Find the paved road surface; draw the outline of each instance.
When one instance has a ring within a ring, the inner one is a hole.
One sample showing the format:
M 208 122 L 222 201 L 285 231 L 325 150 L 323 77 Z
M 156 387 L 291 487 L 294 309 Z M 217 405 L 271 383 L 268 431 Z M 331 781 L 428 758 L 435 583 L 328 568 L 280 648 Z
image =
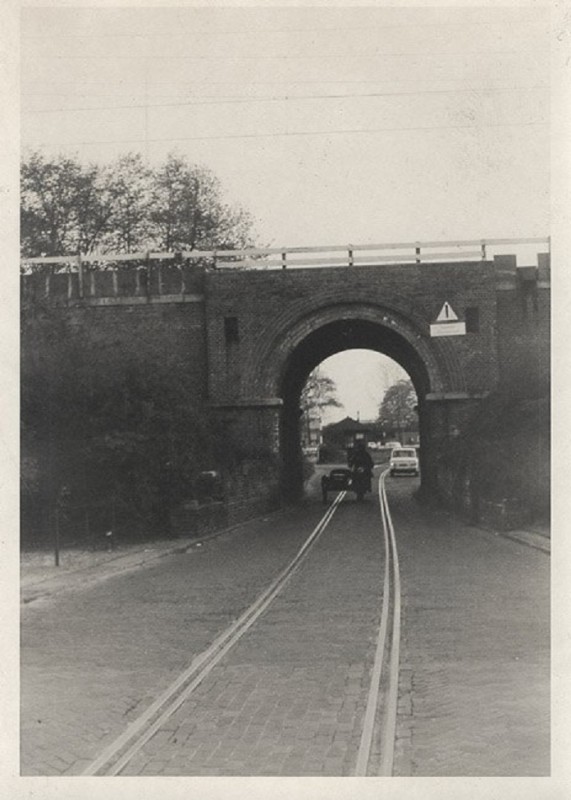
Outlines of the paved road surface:
M 519 776 L 549 775 L 550 698 L 549 557 L 545 552 L 459 523 L 447 514 L 427 514 L 409 501 L 407 490 L 397 478 L 388 482 L 399 546 L 403 590 L 405 643 L 401 670 L 402 696 L 406 696 L 410 715 L 410 739 L 401 768 L 403 775 L 428 776 Z M 401 717 L 401 735 L 406 736 L 406 720 Z
M 404 635 L 395 773 L 402 776 L 545 775 L 549 773 L 548 737 L 549 725 L 549 556 L 535 549 L 461 524 L 449 516 L 421 509 L 410 499 L 416 480 L 390 479 L 389 490 L 400 553 L 404 599 Z M 349 497 L 305 564 L 253 631 L 219 664 L 197 692 L 126 770 L 125 774 L 164 775 L 349 775 L 354 765 L 376 627 L 383 558 L 377 505 L 371 496 L 360 506 Z M 324 511 L 316 499 L 296 511 L 257 522 L 129 574 L 112 577 L 106 583 L 25 607 L 22 619 L 22 775 L 78 774 L 200 651 L 244 609 L 295 553 Z

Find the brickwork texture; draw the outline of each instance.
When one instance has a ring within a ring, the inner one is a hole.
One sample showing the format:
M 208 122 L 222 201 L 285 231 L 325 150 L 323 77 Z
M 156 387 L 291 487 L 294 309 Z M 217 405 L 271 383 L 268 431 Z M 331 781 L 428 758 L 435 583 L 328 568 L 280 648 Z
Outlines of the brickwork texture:
M 359 267 L 273 270 L 241 270 L 150 266 L 83 274 L 25 275 L 22 294 L 30 306 L 41 303 L 52 305 L 52 312 L 62 315 L 85 342 L 85 358 L 104 366 L 106 360 L 131 361 L 150 371 L 158 363 L 192 374 L 197 407 L 209 407 L 225 423 L 229 437 L 242 448 L 244 458 L 265 464 L 267 497 L 275 498 L 281 472 L 294 471 L 300 447 L 284 441 L 295 436 L 295 413 L 301 387 L 309 372 L 323 359 L 346 348 L 368 348 L 383 352 L 400 362 L 414 381 L 420 401 L 424 483 L 436 480 L 433 465 L 436 452 L 445 440 L 459 433 L 479 400 L 503 385 L 520 397 L 545 393 L 549 378 L 549 281 L 545 260 L 540 269 L 516 270 L 514 258 L 506 257 L 495 262 L 387 265 Z M 430 329 L 445 302 L 470 326 L 465 336 L 430 337 Z M 38 345 L 22 339 L 22 358 Z M 57 348 L 57 342 L 50 341 L 40 347 Z

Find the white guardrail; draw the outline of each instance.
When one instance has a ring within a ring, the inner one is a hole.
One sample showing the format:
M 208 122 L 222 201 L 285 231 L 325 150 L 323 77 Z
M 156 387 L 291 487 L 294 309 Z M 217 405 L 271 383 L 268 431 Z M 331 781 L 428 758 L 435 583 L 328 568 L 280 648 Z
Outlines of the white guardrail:
M 272 269 L 301 268 L 317 266 L 341 266 L 372 265 L 386 263 L 424 263 L 450 260 L 463 261 L 477 261 L 492 259 L 494 255 L 513 254 L 527 265 L 537 264 L 537 253 L 550 251 L 550 237 L 520 239 L 490 239 L 435 242 L 416 242 L 314 247 L 266 248 L 248 248 L 240 250 L 195 250 L 172 252 L 141 252 L 124 254 L 106 253 L 94 253 L 26 258 L 20 259 L 24 270 L 43 264 L 66 265 L 65 271 L 74 271 L 84 264 L 95 263 L 100 264 L 136 261 L 163 261 L 177 259 L 210 261 L 213 267 L 231 269 Z

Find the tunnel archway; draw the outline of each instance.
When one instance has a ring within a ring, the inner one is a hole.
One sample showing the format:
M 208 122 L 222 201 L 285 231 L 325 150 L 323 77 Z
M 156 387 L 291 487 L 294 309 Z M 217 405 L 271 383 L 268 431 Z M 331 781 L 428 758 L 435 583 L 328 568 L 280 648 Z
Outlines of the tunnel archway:
M 291 500 L 299 499 L 303 492 L 303 474 L 299 427 L 299 401 L 304 384 L 312 370 L 328 357 L 341 352 L 354 349 L 366 349 L 382 353 L 397 362 L 409 375 L 418 397 L 420 439 L 422 443 L 427 422 L 424 411 L 426 395 L 431 391 L 431 376 L 434 383 L 435 363 L 428 364 L 413 343 L 387 319 L 382 322 L 358 314 L 349 318 L 345 316 L 322 324 L 311 331 L 294 346 L 283 364 L 279 381 L 278 394 L 283 402 L 280 425 L 280 449 L 282 473 L 281 478 L 282 490 L 286 499 Z M 421 446 L 421 471 L 424 459 Z M 423 483 L 429 482 L 429 476 L 423 477 Z
M 423 265 L 374 265 L 352 268 L 300 269 L 209 272 L 206 279 L 207 375 L 209 405 L 239 457 L 259 473 L 260 494 L 276 507 L 285 494 L 296 494 L 300 485 L 296 457 L 299 441 L 292 414 L 305 377 L 325 358 L 352 348 L 367 349 L 394 359 L 410 376 L 420 398 L 422 488 L 428 498 L 441 496 L 446 500 L 466 492 L 463 466 L 456 463 L 458 437 L 466 434 L 483 399 L 497 387 L 500 377 L 497 323 L 497 270 L 487 262 L 469 265 L 449 262 Z M 445 302 L 461 316 L 475 309 L 481 324 L 463 335 L 433 329 Z

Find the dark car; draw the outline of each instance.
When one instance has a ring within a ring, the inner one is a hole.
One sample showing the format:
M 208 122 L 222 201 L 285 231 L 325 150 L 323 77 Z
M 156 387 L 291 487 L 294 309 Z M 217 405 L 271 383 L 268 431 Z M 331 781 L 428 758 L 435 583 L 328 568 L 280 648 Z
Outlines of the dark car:
M 321 481 L 323 502 L 327 502 L 327 493 L 330 491 L 343 491 L 351 488 L 352 474 L 351 469 L 341 468 L 331 469 L 329 475 L 323 475 Z

